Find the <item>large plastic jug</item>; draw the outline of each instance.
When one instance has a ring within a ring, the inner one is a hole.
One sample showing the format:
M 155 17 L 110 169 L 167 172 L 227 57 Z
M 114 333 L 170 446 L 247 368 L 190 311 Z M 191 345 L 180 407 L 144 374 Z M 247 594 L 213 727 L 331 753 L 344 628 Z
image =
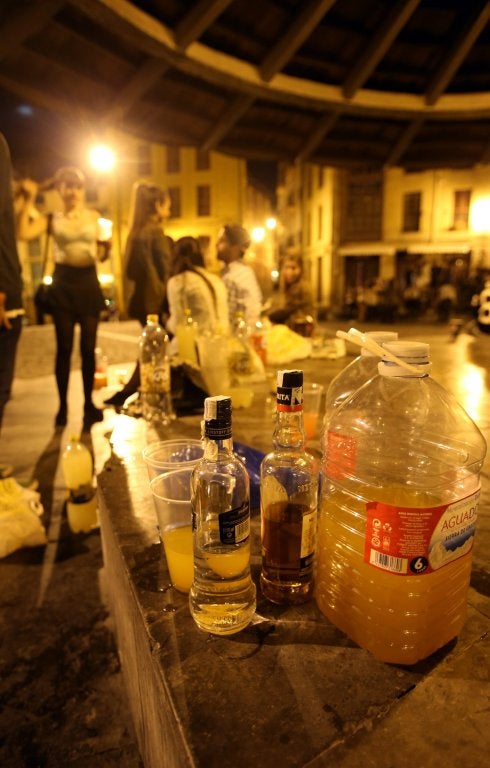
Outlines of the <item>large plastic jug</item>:
M 478 428 L 457 401 L 429 376 L 429 345 L 415 342 L 388 342 L 383 346 L 387 354 L 379 364 L 379 374 L 362 386 L 331 415 L 325 440 L 317 549 L 316 601 L 323 613 L 355 642 L 372 652 L 379 660 L 410 665 L 426 657 L 456 637 L 464 624 L 479 494 L 479 474 L 486 452 L 486 443 Z M 390 352 L 402 361 L 399 365 L 388 357 Z

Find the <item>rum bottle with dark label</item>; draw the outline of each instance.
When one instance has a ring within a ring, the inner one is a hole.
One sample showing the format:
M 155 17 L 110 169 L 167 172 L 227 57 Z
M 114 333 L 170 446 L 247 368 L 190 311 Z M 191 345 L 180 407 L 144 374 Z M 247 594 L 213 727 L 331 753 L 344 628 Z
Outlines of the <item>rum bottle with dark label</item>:
M 261 523 L 262 567 L 260 581 L 262 592 L 267 599 L 277 604 L 296 604 L 305 602 L 313 596 L 313 572 L 316 534 L 318 477 L 314 458 L 305 451 L 305 436 L 303 424 L 303 372 L 299 370 L 284 370 L 277 373 L 277 408 L 276 425 L 273 437 L 274 450 L 265 457 L 261 466 Z
M 193 471 L 191 483 L 192 518 L 194 562 L 194 578 L 189 597 L 190 610 L 194 620 L 199 628 L 214 634 L 226 635 L 238 632 L 249 624 L 255 611 L 256 599 L 256 589 L 250 574 L 250 531 L 249 480 L 245 466 L 232 451 L 231 398 L 222 396 L 207 397 L 205 402 L 203 427 L 204 435 L 204 455 Z

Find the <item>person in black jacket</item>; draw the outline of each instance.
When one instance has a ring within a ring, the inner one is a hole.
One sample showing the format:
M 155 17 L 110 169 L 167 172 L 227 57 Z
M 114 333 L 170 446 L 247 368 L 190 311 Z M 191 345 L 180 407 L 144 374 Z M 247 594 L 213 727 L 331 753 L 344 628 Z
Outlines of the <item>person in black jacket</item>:
M 170 238 L 164 235 L 163 222 L 170 212 L 170 197 L 164 189 L 156 185 L 140 183 L 136 186 L 134 206 L 131 225 L 125 249 L 125 276 L 133 282 L 133 289 L 128 306 L 128 315 L 138 320 L 144 328 L 148 314 L 157 314 L 163 326 L 168 315 L 166 285 L 170 270 L 173 242 Z M 118 407 L 123 405 L 126 399 L 137 392 L 140 382 L 139 366 L 137 363 L 129 380 L 123 388 L 104 401 L 105 405 Z
M 24 312 L 22 305 L 22 282 L 20 262 L 17 250 L 13 204 L 10 153 L 5 137 L 0 132 L 0 429 L 2 423 L 4 408 L 9 399 L 14 374 L 16 351 L 21 332 Z M 12 473 L 12 468 L 0 462 L 0 479 Z

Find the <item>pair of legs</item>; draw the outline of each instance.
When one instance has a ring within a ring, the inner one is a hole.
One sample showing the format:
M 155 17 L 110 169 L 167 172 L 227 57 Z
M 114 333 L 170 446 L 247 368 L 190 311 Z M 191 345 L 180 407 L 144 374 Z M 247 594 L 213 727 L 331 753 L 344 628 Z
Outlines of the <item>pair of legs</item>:
M 10 319 L 11 329 L 6 329 L 3 325 L 0 329 L 0 430 L 2 424 L 4 409 L 6 404 L 10 398 L 12 382 L 14 377 L 16 351 L 22 328 L 22 317 L 18 316 Z M 12 473 L 13 468 L 0 462 L 0 479 L 7 476 Z
M 102 412 L 97 409 L 92 401 L 92 396 L 95 368 L 95 351 L 98 321 L 98 316 L 90 315 L 75 315 L 69 312 L 58 310 L 53 313 L 57 344 L 55 372 L 60 404 L 56 420 L 57 426 L 65 426 L 67 419 L 67 397 L 71 358 L 73 347 L 75 324 L 80 324 L 80 350 L 82 365 L 82 374 L 84 397 L 84 421 L 97 421 L 102 420 Z

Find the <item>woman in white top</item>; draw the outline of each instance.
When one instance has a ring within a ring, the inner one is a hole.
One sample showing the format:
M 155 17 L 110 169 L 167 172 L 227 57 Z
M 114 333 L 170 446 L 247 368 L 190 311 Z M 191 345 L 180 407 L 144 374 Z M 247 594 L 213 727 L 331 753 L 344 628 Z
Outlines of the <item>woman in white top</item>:
M 172 265 L 172 275 L 167 284 L 167 294 L 170 316 L 166 324 L 167 329 L 170 333 L 175 334 L 177 325 L 185 321 L 187 309 L 197 325 L 200 332 L 205 331 L 227 333 L 229 327 L 227 293 L 226 288 L 222 279 L 205 268 L 203 257 L 198 240 L 192 237 L 184 237 L 175 242 Z M 172 344 L 177 344 L 175 339 Z
M 92 423 L 103 420 L 103 412 L 92 403 L 92 394 L 95 366 L 95 349 L 99 315 L 104 306 L 104 299 L 97 276 L 96 260 L 107 257 L 109 243 L 103 243 L 98 222 L 99 216 L 97 211 L 86 208 L 84 202 L 85 179 L 81 171 L 72 167 L 63 167 L 56 172 L 54 182 L 63 203 L 63 209 L 50 216 L 41 215 L 31 220 L 28 212 L 37 195 L 37 185 L 29 180 L 24 180 L 23 187 L 28 196 L 24 208 L 19 215 L 18 232 L 19 239 L 33 239 L 46 231 L 53 239 L 55 265 L 50 296 L 50 309 L 55 327 L 57 344 L 55 371 L 60 403 L 55 422 L 55 426 L 64 426 L 67 422 L 67 395 L 75 325 L 80 324 L 80 346 L 84 395 L 84 417 L 83 428 L 87 429 Z

